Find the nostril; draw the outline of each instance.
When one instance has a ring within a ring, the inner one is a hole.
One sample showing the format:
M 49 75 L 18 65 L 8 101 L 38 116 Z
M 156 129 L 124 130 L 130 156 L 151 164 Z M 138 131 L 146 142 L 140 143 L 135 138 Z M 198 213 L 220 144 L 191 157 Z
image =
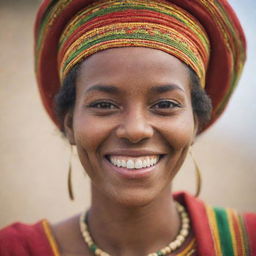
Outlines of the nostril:
M 136 121 L 134 121 L 131 123 L 126 122 L 126 123 L 119 126 L 116 131 L 117 137 L 125 139 L 132 143 L 136 143 L 140 142 L 144 140 L 152 137 L 154 133 L 153 129 L 151 126 L 144 124 L 145 125 L 139 124 L 137 124 Z

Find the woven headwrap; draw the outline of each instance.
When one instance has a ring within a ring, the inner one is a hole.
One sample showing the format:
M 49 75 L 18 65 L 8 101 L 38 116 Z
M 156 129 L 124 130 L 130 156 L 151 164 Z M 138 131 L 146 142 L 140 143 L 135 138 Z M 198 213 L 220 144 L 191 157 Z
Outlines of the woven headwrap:
M 54 113 L 54 98 L 67 74 L 75 65 L 96 52 L 111 48 L 122 47 L 145 47 L 162 50 L 176 57 L 193 69 L 199 78 L 202 85 L 213 102 L 213 115 L 209 124 L 213 123 L 223 111 L 240 75 L 245 59 L 245 40 L 243 32 L 237 18 L 231 8 L 225 0 L 206 1 L 202 0 L 172 0 L 168 1 L 162 0 L 124 0 L 120 1 L 112 0 L 91 1 L 81 0 L 63 0 L 55 1 L 45 0 L 40 7 L 37 17 L 35 28 L 35 41 L 36 73 L 42 99 L 48 113 L 55 123 L 59 126 L 58 120 Z

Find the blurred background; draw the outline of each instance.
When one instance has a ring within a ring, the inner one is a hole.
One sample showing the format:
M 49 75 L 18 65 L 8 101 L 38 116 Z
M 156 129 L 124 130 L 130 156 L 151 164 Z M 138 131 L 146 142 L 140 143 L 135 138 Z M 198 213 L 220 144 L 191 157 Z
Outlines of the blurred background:
M 0 202 L 0 228 L 14 221 L 34 222 L 42 218 L 47 218 L 53 222 L 63 219 L 88 207 L 90 202 L 89 181 L 78 162 L 77 156 L 72 157 L 73 171 L 73 186 L 76 199 L 73 203 L 69 201 L 67 190 L 67 177 L 70 154 L 70 147 L 49 119 L 42 107 L 38 92 L 33 69 L 33 24 L 36 11 L 40 1 L 32 0 L 0 0 L 0 43 L 1 47 L 0 58 Z M 256 2 L 252 0 L 229 0 L 230 4 L 234 7 L 245 30 L 248 42 L 248 58 L 242 78 L 226 111 L 217 123 L 198 139 L 193 147 L 194 157 L 197 161 L 202 172 L 203 180 L 202 192 L 200 197 L 211 205 L 215 205 L 235 208 L 241 211 L 256 211 L 256 78 L 255 74 L 256 62 Z M 187 190 L 194 194 L 195 186 L 194 168 L 192 161 L 189 156 L 174 183 L 175 190 Z

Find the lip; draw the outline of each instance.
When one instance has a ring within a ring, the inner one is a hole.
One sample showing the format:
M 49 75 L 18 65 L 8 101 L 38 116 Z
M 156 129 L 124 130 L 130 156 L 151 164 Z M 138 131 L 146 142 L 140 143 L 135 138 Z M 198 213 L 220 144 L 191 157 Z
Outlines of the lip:
M 105 153 L 105 157 L 110 155 L 117 156 L 128 156 L 135 157 L 150 156 L 159 155 L 161 156 L 167 154 L 162 152 L 157 151 L 147 150 L 137 150 L 121 149 L 122 150 L 117 150 Z
M 108 155 L 131 156 L 145 156 L 156 155 L 160 155 L 160 158 L 158 162 L 153 166 L 148 167 L 139 169 L 129 169 L 121 167 L 118 167 L 114 165 L 108 160 L 107 156 L 105 157 L 104 158 L 104 162 L 107 166 L 107 169 L 119 175 L 124 178 L 129 179 L 137 179 L 146 178 L 152 175 L 153 172 L 157 170 L 158 167 L 160 162 L 162 161 L 163 155 L 164 154 L 157 154 L 156 152 L 149 154 L 148 150 L 145 154 L 145 152 L 142 153 L 141 151 L 137 152 L 133 151 L 131 152 L 127 152 L 126 150 L 125 154 L 122 154 L 119 150 L 118 154 L 117 152 L 108 154 Z

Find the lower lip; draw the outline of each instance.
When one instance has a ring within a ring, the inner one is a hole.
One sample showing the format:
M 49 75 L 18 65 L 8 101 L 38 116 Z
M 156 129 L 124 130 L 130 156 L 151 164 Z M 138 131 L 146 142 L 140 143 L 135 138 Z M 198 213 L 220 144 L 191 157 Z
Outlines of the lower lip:
M 117 173 L 125 178 L 132 179 L 143 178 L 148 176 L 157 168 L 155 168 L 158 164 L 160 160 L 154 166 L 146 167 L 148 168 L 136 169 L 130 169 L 119 167 L 118 167 L 114 165 L 106 159 L 105 160 L 106 162 L 109 167 L 111 167 L 111 170 Z

